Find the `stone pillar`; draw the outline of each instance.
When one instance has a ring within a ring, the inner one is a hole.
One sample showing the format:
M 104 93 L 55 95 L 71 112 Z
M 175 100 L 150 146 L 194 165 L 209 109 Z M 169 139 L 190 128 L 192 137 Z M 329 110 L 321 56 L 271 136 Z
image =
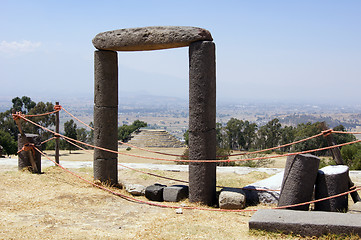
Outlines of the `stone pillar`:
M 189 49 L 189 159 L 194 160 L 214 160 L 216 157 L 216 79 L 215 62 L 215 44 L 210 41 L 198 41 L 190 44 Z M 189 200 L 192 202 L 200 202 L 205 204 L 212 205 L 216 200 L 216 163 L 190 163 L 189 168 Z
M 315 199 L 319 199 L 343 193 L 348 191 L 349 173 L 349 168 L 344 165 L 339 165 L 335 166 L 328 166 L 323 168 L 318 171 L 315 188 Z M 341 212 L 347 212 L 348 206 L 348 195 L 344 195 L 339 197 L 315 203 L 315 210 L 318 211 Z
M 18 157 L 18 169 L 21 170 L 25 168 L 30 168 L 33 173 L 41 173 L 41 155 L 38 151 L 34 150 L 34 152 L 31 150 L 27 151 L 23 151 L 19 152 Z M 40 135 L 32 134 L 25 134 L 26 138 L 29 143 L 34 144 L 34 146 L 40 150 L 41 150 L 41 140 L 39 136 Z M 18 151 L 22 149 L 25 144 L 27 143 L 21 136 L 21 134 L 18 134 Z M 29 154 L 32 154 L 36 165 L 37 171 L 34 171 L 34 169 L 32 169 L 32 166 Z
M 118 147 L 117 137 L 118 117 L 118 73 L 117 52 L 101 50 L 96 50 L 94 56 L 94 107 L 94 142 L 95 146 L 106 148 L 112 150 L 117 151 Z M 94 179 L 113 184 L 118 184 L 117 153 L 113 153 L 97 149 L 94 149 Z
M 318 170 L 320 159 L 317 157 L 310 154 L 297 154 L 299 155 L 290 156 L 287 158 L 283 180 L 281 190 L 278 206 L 284 206 L 296 204 L 311 201 Z M 299 210 L 303 210 L 307 211 L 309 208 L 309 204 L 295 207 L 286 208 L 288 209 Z

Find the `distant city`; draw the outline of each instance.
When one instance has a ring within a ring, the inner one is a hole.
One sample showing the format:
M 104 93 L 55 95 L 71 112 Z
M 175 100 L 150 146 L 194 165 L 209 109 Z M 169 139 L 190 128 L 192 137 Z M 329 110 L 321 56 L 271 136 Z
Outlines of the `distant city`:
M 361 105 L 348 106 L 326 105 L 321 105 L 301 103 L 269 102 L 264 101 L 254 102 L 238 102 L 219 102 L 217 105 L 217 121 L 225 125 L 230 118 L 236 118 L 253 122 L 260 126 L 275 118 L 279 119 L 281 124 L 295 126 L 300 123 L 324 121 L 332 128 L 341 124 L 349 131 L 361 131 Z M 119 95 L 119 116 L 118 120 L 119 126 L 124 124 L 129 125 L 134 121 L 138 119 L 148 123 L 148 128 L 155 129 L 164 129 L 181 140 L 184 133 L 188 128 L 188 101 L 174 97 L 167 97 L 147 95 L 137 95 L 124 93 Z M 62 106 L 83 121 L 89 124 L 93 119 L 93 97 L 75 98 L 68 98 L 64 97 L 57 99 L 40 99 L 30 96 L 35 101 L 52 102 L 59 101 Z M 12 97 L 0 97 L 0 113 L 12 107 L 11 101 Z M 71 117 L 62 111 L 60 121 L 65 123 Z M 77 123 L 78 127 L 84 127 L 81 123 Z

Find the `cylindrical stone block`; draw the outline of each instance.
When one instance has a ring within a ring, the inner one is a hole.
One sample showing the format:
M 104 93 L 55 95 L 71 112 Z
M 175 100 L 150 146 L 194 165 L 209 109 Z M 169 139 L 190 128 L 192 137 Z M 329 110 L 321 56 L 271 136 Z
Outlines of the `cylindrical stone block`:
M 190 44 L 189 51 L 189 159 L 194 160 L 214 160 L 216 156 L 216 73 L 215 68 L 215 43 L 208 41 L 198 41 Z M 192 202 L 201 202 L 205 204 L 212 205 L 216 200 L 216 163 L 190 163 L 189 170 L 189 200 Z
M 21 170 L 25 168 L 29 168 L 34 173 L 41 173 L 41 154 L 37 151 L 34 148 L 34 153 L 32 150 L 19 152 L 18 157 L 18 169 Z M 32 134 L 25 134 L 28 142 L 32 144 L 34 144 L 34 146 L 40 150 L 41 150 L 41 140 L 39 136 L 40 135 Z M 18 151 L 20 151 L 26 143 L 24 139 L 21 136 L 21 134 L 18 134 Z M 32 166 L 29 154 L 32 154 L 38 171 L 34 171 L 34 169 L 32 169 Z
M 95 146 L 117 151 L 118 142 L 117 144 L 118 110 L 118 75 L 117 52 L 98 50 L 94 54 L 94 134 L 94 140 Z M 98 149 L 94 149 L 94 179 L 113 184 L 118 184 L 117 158 L 117 154 Z
M 118 106 L 118 63 L 117 52 L 109 51 L 97 50 L 94 54 L 94 79 L 95 77 L 94 86 L 94 102 L 95 106 L 109 106 L 113 107 Z
M 96 180 L 100 180 L 101 182 L 108 183 L 113 185 L 117 185 L 118 183 L 118 172 L 113 170 L 116 169 L 117 171 L 117 158 L 115 159 L 98 159 L 94 160 L 94 166 L 93 164 L 94 172 L 94 179 Z
M 318 171 L 315 188 L 315 200 L 319 199 L 324 198 L 346 192 L 348 191 L 349 173 L 349 168 L 344 165 L 337 165 L 335 166 L 328 166 L 323 168 Z M 339 197 L 317 202 L 315 204 L 315 210 L 318 211 L 341 212 L 347 212 L 348 206 L 348 195 L 344 195 Z
M 312 200 L 312 197 L 320 160 L 319 158 L 310 154 L 297 154 L 299 155 L 290 156 L 287 158 L 283 180 L 281 190 L 278 206 L 285 206 L 307 202 Z M 304 205 L 292 207 L 286 209 L 301 210 L 309 210 L 309 204 Z
M 118 115 L 117 108 L 111 107 L 100 107 L 94 106 L 94 142 L 95 146 L 106 148 L 117 152 L 118 145 L 117 138 L 117 123 Z M 98 149 L 94 149 L 94 159 L 113 159 L 117 158 L 117 153 L 113 153 L 111 152 Z

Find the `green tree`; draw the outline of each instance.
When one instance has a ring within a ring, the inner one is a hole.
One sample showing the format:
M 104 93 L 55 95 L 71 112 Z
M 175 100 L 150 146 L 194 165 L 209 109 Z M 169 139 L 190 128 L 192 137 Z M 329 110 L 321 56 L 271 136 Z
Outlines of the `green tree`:
M 280 144 L 282 145 L 294 142 L 295 138 L 296 129 L 294 127 L 290 126 L 286 126 L 282 128 L 281 129 L 281 137 Z M 287 152 L 291 150 L 292 146 L 287 146 L 279 149 L 281 150 L 279 151 L 286 152 Z
M 9 155 L 18 153 L 17 152 L 17 144 L 15 140 L 12 137 L 9 132 L 6 132 L 2 130 L 0 130 L 0 146 L 2 146 L 5 153 Z
M 359 143 L 354 143 L 356 144 L 347 145 L 342 147 L 341 150 L 341 155 L 347 166 L 348 165 L 350 169 L 351 170 L 361 170 L 361 144 Z
M 136 131 L 139 131 L 140 128 L 148 126 L 147 125 L 147 123 L 139 120 L 135 120 L 132 124 L 133 125 L 125 125 L 118 127 L 118 140 L 121 140 L 122 142 L 126 142 L 130 140 L 131 134 Z
M 78 140 L 77 139 L 77 126 L 72 119 L 64 123 L 64 135 L 72 139 Z M 70 154 L 71 154 L 71 150 L 75 150 L 76 148 L 76 147 L 68 142 L 67 141 L 67 146 Z
M 322 124 L 321 122 L 317 122 L 313 123 L 309 122 L 308 123 L 304 123 L 298 124 L 296 129 L 295 136 L 295 141 L 300 140 L 321 133 L 323 128 L 322 129 Z M 293 150 L 297 152 L 302 151 L 321 148 L 324 147 L 328 146 L 326 139 L 323 137 L 317 137 L 294 145 Z M 319 156 L 324 155 L 328 152 L 326 151 L 320 151 L 312 153 Z
M 279 119 L 275 118 L 267 123 L 267 124 L 259 128 L 258 133 L 258 147 L 262 149 L 265 149 L 274 147 L 279 145 L 281 138 L 281 124 L 279 123 Z

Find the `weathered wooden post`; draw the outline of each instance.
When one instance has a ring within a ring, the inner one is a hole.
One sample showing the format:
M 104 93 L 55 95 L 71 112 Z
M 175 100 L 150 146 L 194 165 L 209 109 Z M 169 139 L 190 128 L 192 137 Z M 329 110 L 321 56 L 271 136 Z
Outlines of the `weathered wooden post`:
M 34 147 L 39 148 L 37 149 L 41 150 L 41 140 L 39 136 L 40 135 L 32 134 L 19 134 L 18 137 L 18 151 L 20 151 L 18 154 L 18 169 L 21 170 L 27 168 L 33 173 L 41 173 L 41 154 L 32 147 Z
M 59 140 L 59 136 L 57 135 L 55 135 L 55 162 L 59 164 L 59 151 L 60 147 Z M 59 111 L 55 113 L 55 131 L 58 135 L 59 133 L 59 123 L 60 125 L 59 118 Z M 59 102 L 56 102 L 56 106 L 59 106 Z

